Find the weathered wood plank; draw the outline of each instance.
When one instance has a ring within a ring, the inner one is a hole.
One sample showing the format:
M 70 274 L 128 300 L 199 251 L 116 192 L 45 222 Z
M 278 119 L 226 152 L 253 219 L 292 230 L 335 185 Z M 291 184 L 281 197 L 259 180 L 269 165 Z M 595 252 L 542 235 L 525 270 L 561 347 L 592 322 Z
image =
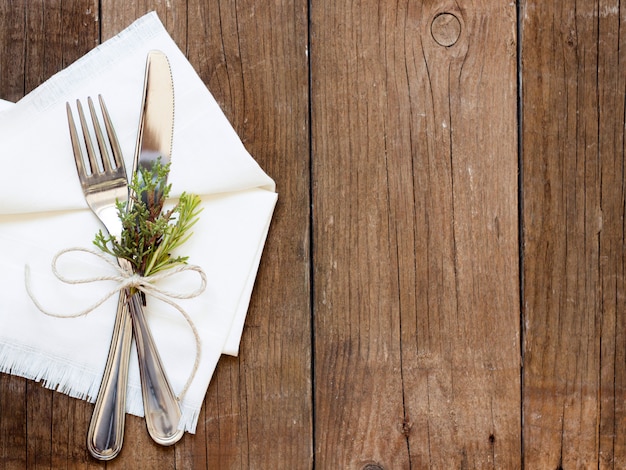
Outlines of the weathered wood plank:
M 204 405 L 203 416 L 198 422 L 198 438 L 204 435 L 204 439 L 185 439 L 184 446 L 178 446 L 177 461 L 180 466 L 198 468 L 246 468 L 249 452 L 248 436 L 246 431 L 247 411 L 245 396 L 245 380 L 241 375 L 240 359 L 222 357 L 211 382 Z M 192 32 L 186 55 L 207 84 L 238 132 L 242 130 L 244 103 L 243 83 L 239 53 L 239 35 L 236 18 L 238 10 L 236 6 L 227 7 L 222 10 L 220 2 L 194 2 L 189 3 L 188 28 Z M 226 87 L 221 80 L 215 80 L 218 70 L 225 70 L 227 60 L 230 73 L 225 79 Z M 227 101 L 232 106 L 224 106 Z
M 88 0 L 63 4 L 59 1 L 46 2 L 42 1 L 2 3 L 0 14 L 0 41 L 3 59 L 0 65 L 0 89 L 3 99 L 18 100 L 54 73 L 60 70 L 92 48 L 98 41 L 97 1 Z M 76 403 L 54 392 L 43 389 L 41 385 L 12 377 L 2 376 L 0 390 L 2 411 L 0 449 L 0 465 L 4 468 L 65 468 L 69 459 L 75 468 L 90 468 L 84 445 L 85 416 L 89 416 L 91 406 L 85 403 Z M 75 433 L 84 429 L 80 443 L 76 441 Z
M 620 33 L 625 13 L 616 1 L 589 1 L 554 2 L 526 1 L 522 3 L 523 68 L 523 152 L 525 320 L 524 413 L 525 460 L 529 468 L 623 468 L 626 464 L 624 422 L 625 381 L 624 366 L 625 287 L 624 258 L 624 100 L 625 93 L 624 38 Z
M 207 401 L 206 427 L 209 468 L 310 468 L 312 460 L 312 431 L 309 222 L 309 153 L 307 27 L 307 1 L 285 0 L 261 4 L 253 0 L 226 2 L 189 1 L 188 41 L 187 50 L 189 58 L 222 107 L 248 149 L 263 168 L 276 180 L 279 197 L 251 304 L 239 358 L 223 358 Z
M 360 468 L 369 464 L 374 468 L 409 468 L 410 457 L 402 427 L 404 417 L 399 308 L 398 303 L 396 248 L 391 241 L 396 223 L 389 217 L 389 192 L 394 190 L 388 178 L 396 173 L 385 160 L 402 158 L 392 139 L 386 140 L 385 93 L 391 87 L 386 78 L 393 78 L 394 68 L 387 71 L 385 61 L 386 45 L 394 36 L 391 30 L 385 35 L 388 2 L 326 2 L 312 2 L 311 23 L 313 218 L 315 374 L 315 463 L 318 468 Z
M 51 463 L 49 468 L 55 469 L 70 468 L 74 470 L 85 469 L 95 470 L 103 467 L 102 463 L 92 458 L 85 445 L 87 430 L 94 406 L 59 393 L 52 393 L 51 414 Z
M 276 180 L 280 197 L 251 305 L 240 358 L 222 358 L 211 385 L 196 436 L 187 436 L 176 447 L 176 466 L 183 468 L 308 468 L 311 460 L 311 431 L 310 334 L 308 222 L 309 215 L 308 166 L 308 68 L 306 54 L 307 2 L 279 2 L 259 9 L 254 1 L 225 5 L 220 2 L 124 2 L 103 3 L 103 39 L 107 38 L 150 9 L 155 9 L 169 32 L 207 84 L 251 153 L 265 170 Z
M 625 214 L 626 203 L 625 172 L 625 148 L 626 50 L 626 37 L 620 32 L 626 23 L 626 12 L 616 1 L 599 3 L 598 74 L 599 136 L 601 212 L 599 281 L 601 286 L 601 309 L 600 388 L 599 393 L 600 403 L 599 456 L 600 468 L 618 468 L 626 466 L 626 331 L 626 282 L 625 243 L 626 239 Z
M 151 11 L 155 11 L 163 24 L 176 43 L 184 52 L 186 47 L 187 35 L 188 9 L 186 1 L 176 0 L 136 0 L 130 1 L 112 0 L 101 3 L 100 17 L 101 23 L 101 42 L 105 41 L 127 27 L 130 23 Z
M 0 374 L 0 423 L 0 463 L 8 470 L 18 470 L 26 467 L 27 453 L 26 449 L 27 439 L 27 408 L 25 395 L 26 385 L 26 379 Z
M 83 0 L 70 2 L 38 0 L 27 2 L 26 27 L 25 33 L 26 45 L 23 55 L 24 61 L 24 92 L 27 93 L 46 80 L 52 75 L 72 63 L 94 47 L 99 44 L 99 13 L 97 0 Z
M 0 463 L 8 470 L 18 470 L 26 467 L 27 455 L 27 409 L 26 394 L 27 380 L 0 373 Z M 0 2 L 0 58 L 0 90 L 4 99 L 15 101 L 24 95 L 24 52 L 26 41 L 26 2 L 10 5 L 5 2 Z
M 519 301 L 517 168 L 516 98 L 516 11 L 513 3 L 484 1 L 458 4 L 458 10 L 444 4 L 413 11 L 410 17 L 423 19 L 421 32 L 423 56 L 422 79 L 417 74 L 410 77 L 426 92 L 420 108 L 426 119 L 412 121 L 413 139 L 422 142 L 423 154 L 414 155 L 412 188 L 419 203 L 413 224 L 414 248 L 407 244 L 407 252 L 413 254 L 418 283 L 414 294 L 417 310 L 403 309 L 403 340 L 406 390 L 422 389 L 425 393 L 408 393 L 408 417 L 418 417 L 426 410 L 428 418 L 425 429 L 419 426 L 411 443 L 420 459 L 435 467 L 500 468 L 519 468 L 521 464 Z M 438 23 L 442 10 L 454 14 L 462 24 L 459 40 L 447 50 L 440 46 L 447 36 Z M 414 301 L 407 296 L 407 308 Z
M 0 86 L 3 92 L 3 99 L 15 101 L 24 95 L 24 86 L 25 52 L 27 39 L 26 32 L 27 1 L 20 1 L 10 5 L 6 2 L 0 2 L 0 44 L 2 44 L 0 51 L 2 57 L 11 59 L 0 61 Z
M 411 2 L 400 7 L 396 2 L 355 2 L 349 5 L 329 1 L 312 3 L 312 79 L 315 299 L 316 463 L 322 468 L 359 468 L 368 462 L 384 468 L 427 468 L 515 468 L 521 465 L 519 304 L 518 263 L 515 6 L 491 1 L 467 2 Z M 450 15 L 433 21 L 443 11 Z

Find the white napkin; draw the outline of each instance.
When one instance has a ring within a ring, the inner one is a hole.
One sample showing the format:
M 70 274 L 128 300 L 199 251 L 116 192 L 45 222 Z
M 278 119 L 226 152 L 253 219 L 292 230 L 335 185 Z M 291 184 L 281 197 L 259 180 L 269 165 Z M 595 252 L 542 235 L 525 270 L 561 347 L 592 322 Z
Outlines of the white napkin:
M 250 156 L 208 90 L 164 28 L 155 13 L 150 13 L 37 88 L 15 105 L 2 102 L 0 116 L 0 243 L 4 250 L 0 281 L 0 370 L 36 380 L 72 396 L 95 401 L 110 342 L 117 295 L 86 316 L 73 319 L 59 319 L 46 316 L 36 308 L 25 289 L 25 265 L 30 266 L 32 290 L 38 301 L 51 312 L 71 314 L 84 309 L 115 287 L 110 281 L 69 287 L 52 277 L 50 263 L 55 253 L 70 246 L 93 248 L 92 241 L 101 225 L 87 207 L 76 174 L 68 132 L 65 103 L 103 95 L 115 126 L 129 172 L 132 166 L 147 53 L 154 49 L 164 51 L 171 63 L 175 92 L 174 144 L 170 177 L 173 199 L 183 191 L 201 195 L 203 210 L 190 240 L 180 248 L 180 254 L 190 256 L 189 263 L 201 266 L 209 279 L 206 291 L 199 298 L 177 301 L 189 314 L 200 333 L 202 353 L 200 366 L 182 403 L 184 429 L 194 433 L 199 412 L 211 377 L 221 353 L 236 355 L 256 273 L 277 197 L 274 183 Z M 148 298 L 147 317 L 175 393 L 180 392 L 192 371 L 196 345 L 189 326 L 177 311 L 161 301 Z M 93 256 L 75 253 L 64 256 L 60 266 L 72 275 L 89 277 L 109 273 L 111 269 Z M 138 367 L 133 356 L 129 378 L 128 413 L 143 416 Z M 168 281 L 166 286 L 188 291 L 194 289 L 196 279 L 185 273 L 183 279 Z

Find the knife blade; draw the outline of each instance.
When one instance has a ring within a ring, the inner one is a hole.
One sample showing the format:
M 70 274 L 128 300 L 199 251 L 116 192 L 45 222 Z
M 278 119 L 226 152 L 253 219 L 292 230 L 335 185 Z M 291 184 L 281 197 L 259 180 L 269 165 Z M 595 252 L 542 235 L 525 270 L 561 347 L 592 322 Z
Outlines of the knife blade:
M 133 167 L 135 174 L 139 168 L 151 169 L 159 158 L 164 166 L 171 161 L 173 138 L 174 114 L 174 92 L 170 65 L 166 55 L 159 51 L 150 51 L 147 58 L 142 105 L 137 143 Z
M 129 302 L 135 340 L 137 348 L 146 424 L 149 433 L 153 440 L 162 445 L 172 445 L 182 437 L 184 431 L 177 429 L 182 414 L 178 400 L 171 387 L 144 314 L 142 297 L 139 293 L 132 296 Z M 151 169 L 159 158 L 162 165 L 166 165 L 171 161 L 174 123 L 174 90 L 170 65 L 166 55 L 159 51 L 151 51 L 147 56 L 143 96 L 138 135 L 133 167 L 133 176 L 140 168 Z M 160 197 L 147 197 L 146 201 L 161 201 Z M 163 187 L 157 187 L 154 191 L 162 191 Z

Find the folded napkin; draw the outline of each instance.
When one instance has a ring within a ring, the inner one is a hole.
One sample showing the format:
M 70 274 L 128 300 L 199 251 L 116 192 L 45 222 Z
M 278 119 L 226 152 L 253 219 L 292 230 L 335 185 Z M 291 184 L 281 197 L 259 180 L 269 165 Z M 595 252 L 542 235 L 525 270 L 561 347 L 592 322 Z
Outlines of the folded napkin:
M 180 255 L 188 255 L 190 264 L 199 265 L 207 274 L 208 287 L 199 298 L 175 301 L 189 314 L 199 332 L 202 354 L 198 370 L 182 402 L 183 416 L 181 427 L 194 433 L 203 398 L 221 353 L 236 355 L 256 273 L 277 197 L 274 183 L 249 155 L 209 91 L 167 33 L 156 14 L 151 12 L 37 88 L 16 104 L 0 103 L 0 158 L 3 170 L 0 174 L 0 240 L 4 253 L 0 279 L 0 370 L 43 382 L 47 387 L 94 402 L 101 379 L 111 339 L 117 295 L 87 315 L 70 319 L 48 317 L 35 307 L 25 288 L 25 267 L 29 265 L 32 293 L 43 306 L 54 313 L 69 315 L 85 309 L 116 287 L 111 280 L 78 285 L 65 285 L 52 275 L 50 262 L 57 251 L 71 247 L 93 248 L 92 241 L 101 224 L 87 207 L 77 177 L 67 126 L 65 102 L 103 94 L 120 142 L 129 172 L 132 168 L 147 53 L 154 49 L 163 51 L 170 60 L 175 91 L 175 122 L 170 180 L 173 200 L 184 191 L 201 195 L 203 210 L 190 240 L 180 248 Z M 196 347 L 190 327 L 174 307 L 149 297 L 146 315 L 175 393 L 180 393 L 193 369 Z M 66 254 L 58 264 L 65 274 L 77 277 L 92 277 L 110 273 L 112 268 L 95 256 L 79 252 Z M 126 411 L 143 417 L 139 372 L 133 347 Z M 188 292 L 194 289 L 198 280 L 188 273 L 162 282 L 167 288 Z

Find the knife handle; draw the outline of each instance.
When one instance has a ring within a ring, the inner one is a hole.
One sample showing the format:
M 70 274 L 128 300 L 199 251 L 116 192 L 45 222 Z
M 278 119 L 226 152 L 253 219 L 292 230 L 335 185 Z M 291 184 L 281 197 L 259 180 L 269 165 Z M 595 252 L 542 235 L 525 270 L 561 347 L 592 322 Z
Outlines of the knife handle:
M 129 303 L 133 329 L 137 349 L 146 424 L 149 434 L 156 443 L 166 446 L 171 445 L 179 441 L 185 431 L 177 429 L 182 415 L 177 397 L 173 392 L 164 370 L 160 357 L 144 315 L 141 294 L 137 293 L 132 296 Z
M 110 460 L 116 457 L 122 449 L 125 419 L 126 391 L 130 353 L 132 342 L 132 321 L 127 305 L 128 290 L 123 290 L 120 294 L 111 344 L 104 373 L 88 430 L 87 439 L 87 447 L 92 456 L 100 460 Z

